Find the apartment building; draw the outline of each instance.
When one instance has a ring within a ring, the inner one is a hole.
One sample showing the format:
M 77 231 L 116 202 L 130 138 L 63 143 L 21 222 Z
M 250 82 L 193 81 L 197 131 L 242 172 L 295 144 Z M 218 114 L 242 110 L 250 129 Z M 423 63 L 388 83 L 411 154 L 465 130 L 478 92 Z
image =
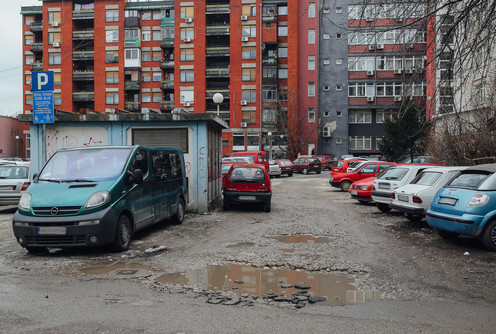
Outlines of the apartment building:
M 222 136 L 223 154 L 241 150 L 271 150 L 276 153 L 292 156 L 299 152 L 305 154 L 317 148 L 318 96 L 316 87 L 318 82 L 318 22 L 317 3 L 306 0 L 291 1 L 261 0 L 130 1 L 122 0 L 44 0 L 41 6 L 22 7 L 23 33 L 24 113 L 32 112 L 31 71 L 53 71 L 55 80 L 54 101 L 55 109 L 83 114 L 92 112 L 107 113 L 216 113 L 230 125 Z M 213 100 L 214 95 L 221 93 L 223 99 Z
M 320 153 L 339 155 L 348 153 L 358 155 L 379 154 L 378 145 L 384 133 L 383 122 L 397 113 L 405 97 L 412 97 L 416 103 L 424 104 L 426 85 L 425 78 L 426 56 L 426 21 L 422 19 L 426 14 L 426 3 L 414 3 L 374 1 L 339 0 L 331 3 L 327 2 L 320 2 L 319 65 L 319 135 L 318 144 Z

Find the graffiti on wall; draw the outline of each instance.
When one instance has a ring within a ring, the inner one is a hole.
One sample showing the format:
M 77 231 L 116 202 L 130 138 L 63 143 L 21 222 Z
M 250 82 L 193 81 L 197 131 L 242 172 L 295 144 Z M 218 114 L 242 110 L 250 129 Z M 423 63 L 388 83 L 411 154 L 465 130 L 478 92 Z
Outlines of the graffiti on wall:
M 91 146 L 108 145 L 108 135 L 107 130 L 103 127 L 64 127 L 52 128 L 48 127 L 46 131 L 46 148 L 48 157 L 50 157 L 58 150 L 62 148 L 69 148 Z

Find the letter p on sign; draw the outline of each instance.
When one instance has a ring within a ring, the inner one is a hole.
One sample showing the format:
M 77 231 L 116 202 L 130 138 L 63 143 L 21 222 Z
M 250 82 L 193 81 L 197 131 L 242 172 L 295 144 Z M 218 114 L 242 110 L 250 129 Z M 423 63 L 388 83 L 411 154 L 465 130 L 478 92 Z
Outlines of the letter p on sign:
M 32 90 L 33 92 L 38 91 L 53 91 L 54 89 L 54 76 L 53 71 L 35 71 L 33 72 L 32 73 Z

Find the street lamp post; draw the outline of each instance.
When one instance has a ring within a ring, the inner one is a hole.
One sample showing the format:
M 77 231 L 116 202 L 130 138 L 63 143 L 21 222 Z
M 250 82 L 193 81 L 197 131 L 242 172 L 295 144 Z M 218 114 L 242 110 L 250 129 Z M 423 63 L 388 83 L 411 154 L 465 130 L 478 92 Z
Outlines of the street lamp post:
M 19 136 L 15 136 L 16 142 L 16 157 L 17 157 L 19 156 L 19 152 L 18 145 L 20 137 Z
M 213 102 L 217 104 L 217 116 L 219 116 L 220 112 L 220 104 L 223 102 L 224 98 L 222 94 L 220 93 L 215 93 L 213 96 Z
M 269 160 L 272 160 L 272 132 L 268 132 L 267 134 L 269 139 Z

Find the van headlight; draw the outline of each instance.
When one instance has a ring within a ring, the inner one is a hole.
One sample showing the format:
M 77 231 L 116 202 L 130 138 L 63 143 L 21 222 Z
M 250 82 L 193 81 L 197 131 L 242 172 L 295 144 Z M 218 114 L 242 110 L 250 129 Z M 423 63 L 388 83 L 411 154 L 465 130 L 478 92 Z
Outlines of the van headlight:
M 23 211 L 29 211 L 31 208 L 31 197 L 32 197 L 30 193 L 26 193 L 26 192 L 22 194 L 22 195 L 19 202 L 18 208 Z
M 90 197 L 85 204 L 84 203 L 83 209 L 89 209 L 97 207 L 106 204 L 110 199 L 110 193 L 107 191 L 98 191 L 91 195 Z

